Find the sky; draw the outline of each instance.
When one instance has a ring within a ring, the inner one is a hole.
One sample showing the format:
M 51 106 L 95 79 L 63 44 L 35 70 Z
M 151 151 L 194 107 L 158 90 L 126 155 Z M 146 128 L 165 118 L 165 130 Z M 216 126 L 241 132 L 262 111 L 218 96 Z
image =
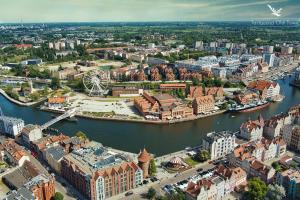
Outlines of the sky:
M 13 22 L 113 22 L 165 21 L 238 21 L 275 18 L 277 19 L 296 18 L 300 18 L 300 0 L 207 0 L 117 0 L 0 0 L 0 23 Z M 269 4 L 276 9 L 282 8 L 282 16 L 277 18 L 276 16 L 272 15 L 270 9 L 266 6 Z

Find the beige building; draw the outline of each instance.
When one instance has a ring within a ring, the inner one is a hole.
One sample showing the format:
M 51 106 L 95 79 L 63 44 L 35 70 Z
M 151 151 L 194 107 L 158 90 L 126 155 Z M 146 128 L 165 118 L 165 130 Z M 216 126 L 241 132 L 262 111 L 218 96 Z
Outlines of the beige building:
M 211 95 L 207 95 L 209 96 L 204 96 L 198 97 L 194 99 L 192 105 L 193 103 L 193 108 L 195 116 L 196 115 L 201 114 L 205 114 L 214 110 L 215 108 L 214 103 L 215 105 L 214 97 Z

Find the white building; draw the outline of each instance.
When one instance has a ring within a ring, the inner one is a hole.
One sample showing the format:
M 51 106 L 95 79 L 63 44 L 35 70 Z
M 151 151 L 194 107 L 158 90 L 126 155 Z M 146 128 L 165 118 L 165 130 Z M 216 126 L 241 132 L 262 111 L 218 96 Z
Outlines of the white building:
M 203 41 L 196 41 L 195 43 L 195 47 L 196 49 L 203 50 Z
M 263 47 L 263 52 L 266 53 L 272 54 L 274 50 L 274 46 L 271 46 L 267 45 Z
M 207 134 L 207 135 L 203 140 L 203 148 L 209 151 L 211 155 L 211 158 L 212 160 L 217 159 L 223 157 L 232 152 L 235 146 L 235 142 L 236 136 L 230 132 L 224 131 L 222 132 L 217 132 L 219 133 L 214 132 Z
M 0 132 L 4 134 L 8 135 L 12 137 L 14 137 L 21 133 L 22 130 L 24 126 L 24 121 L 21 119 L 14 118 L 5 116 L 0 116 Z
M 284 54 L 292 54 L 293 50 L 293 47 L 288 46 L 285 46 L 281 47 L 281 53 Z
M 211 70 L 216 77 L 223 79 L 225 79 L 227 74 L 226 72 L 226 68 L 224 67 L 212 67 Z
M 243 54 L 240 58 L 241 62 L 244 63 L 256 63 L 261 62 L 263 58 L 262 57 L 262 56 L 255 55 L 249 54 Z
M 274 66 L 275 54 L 273 53 L 264 53 L 263 56 L 263 61 L 267 63 L 268 63 L 269 66 L 272 67 Z
M 149 43 L 148 46 L 149 49 L 153 49 L 157 46 L 153 43 Z
M 30 145 L 30 142 L 35 141 L 42 138 L 43 136 L 43 134 L 41 128 L 37 125 L 27 124 L 29 125 L 27 125 L 23 128 L 21 133 L 22 135 L 23 142 L 28 146 Z
M 258 120 L 253 121 L 249 120 L 241 125 L 240 130 L 240 135 L 241 137 L 250 141 L 258 140 L 262 138 L 264 125 L 264 121 L 260 115 L 258 119 Z

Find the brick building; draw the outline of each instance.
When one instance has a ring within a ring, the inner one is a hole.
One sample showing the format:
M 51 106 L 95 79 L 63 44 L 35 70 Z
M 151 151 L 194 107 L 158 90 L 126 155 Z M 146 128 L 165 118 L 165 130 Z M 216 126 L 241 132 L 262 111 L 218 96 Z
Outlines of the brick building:
M 145 116 L 149 115 L 154 116 L 162 120 L 167 120 L 185 118 L 192 117 L 193 113 L 192 108 L 189 107 L 173 97 L 172 95 L 168 94 L 160 94 L 151 96 L 148 92 L 144 92 L 142 96 L 134 99 L 134 104 L 135 106 L 143 116 Z
M 189 91 L 189 98 L 194 98 L 192 99 L 203 96 L 203 90 L 202 86 L 190 86 Z
M 215 105 L 214 97 L 211 95 L 207 95 L 209 96 L 201 96 L 194 99 L 192 104 L 194 113 L 196 115 L 200 114 L 204 114 L 213 111 L 215 109 Z
M 143 93 L 143 90 L 133 86 L 116 86 L 112 88 L 112 96 L 116 97 L 127 96 L 138 96 Z
M 149 177 L 149 172 L 150 164 L 151 156 L 147 151 L 146 149 L 142 149 L 144 150 L 140 152 L 138 158 L 138 163 L 139 167 L 143 170 L 143 178 L 145 178 Z
M 143 172 L 135 163 L 127 159 L 124 156 L 107 149 L 99 143 L 91 142 L 82 148 L 74 151 L 63 157 L 61 169 L 61 175 L 67 180 L 82 194 L 89 199 L 96 200 L 102 200 L 133 189 L 143 182 Z

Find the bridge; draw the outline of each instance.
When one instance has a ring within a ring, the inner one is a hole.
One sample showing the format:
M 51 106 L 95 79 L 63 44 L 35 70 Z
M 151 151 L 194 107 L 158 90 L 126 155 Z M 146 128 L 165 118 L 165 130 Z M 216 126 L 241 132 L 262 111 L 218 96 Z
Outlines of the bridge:
M 59 121 L 64 119 L 68 117 L 72 117 L 76 114 L 76 110 L 75 108 L 67 111 L 63 114 L 49 121 L 41 126 L 41 130 L 43 130 L 56 123 Z

